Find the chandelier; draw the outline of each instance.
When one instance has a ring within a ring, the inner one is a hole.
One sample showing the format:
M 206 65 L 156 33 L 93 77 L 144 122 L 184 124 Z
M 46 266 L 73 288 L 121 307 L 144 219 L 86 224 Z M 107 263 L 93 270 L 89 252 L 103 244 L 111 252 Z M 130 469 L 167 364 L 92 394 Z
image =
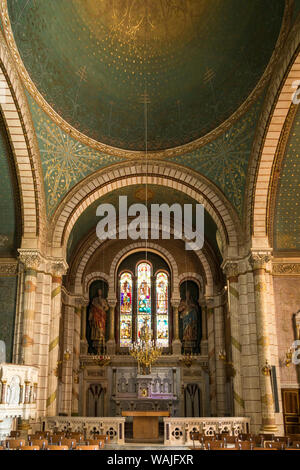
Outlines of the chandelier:
M 144 333 L 137 339 L 137 341 L 130 345 L 129 350 L 130 355 L 136 359 L 138 363 L 138 374 L 146 375 L 151 373 L 151 368 L 152 364 L 156 362 L 158 358 L 162 353 L 162 348 L 156 345 L 156 342 L 152 338 L 152 331 L 149 331 L 149 329 L 147 326 Z

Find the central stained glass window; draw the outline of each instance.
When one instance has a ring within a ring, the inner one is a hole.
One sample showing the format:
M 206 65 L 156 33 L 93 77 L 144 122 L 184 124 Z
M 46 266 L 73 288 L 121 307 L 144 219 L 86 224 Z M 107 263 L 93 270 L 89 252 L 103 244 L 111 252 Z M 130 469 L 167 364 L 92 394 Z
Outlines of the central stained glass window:
M 147 326 L 150 331 L 152 327 L 151 322 L 151 265 L 146 262 L 142 262 L 137 265 L 137 337 L 140 338 Z
M 146 261 L 139 261 L 136 266 L 136 278 L 130 271 L 122 272 L 119 278 L 120 298 L 120 347 L 129 347 L 131 343 L 142 336 L 146 328 L 152 331 L 153 337 L 159 346 L 164 347 L 169 347 L 169 277 L 167 273 L 159 270 L 153 278 L 152 271 L 152 265 Z

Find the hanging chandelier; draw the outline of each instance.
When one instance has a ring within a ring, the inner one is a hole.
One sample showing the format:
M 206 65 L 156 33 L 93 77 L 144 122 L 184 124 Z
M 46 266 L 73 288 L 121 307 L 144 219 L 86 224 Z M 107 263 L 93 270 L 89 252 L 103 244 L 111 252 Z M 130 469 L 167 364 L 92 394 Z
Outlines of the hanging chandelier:
M 129 348 L 129 354 L 136 359 L 138 363 L 138 374 L 146 375 L 151 373 L 151 369 L 152 365 L 158 360 L 158 358 L 162 353 L 162 347 L 157 346 L 156 342 L 152 339 L 152 332 L 147 326 L 144 333 L 138 338 L 136 342 L 132 343 Z

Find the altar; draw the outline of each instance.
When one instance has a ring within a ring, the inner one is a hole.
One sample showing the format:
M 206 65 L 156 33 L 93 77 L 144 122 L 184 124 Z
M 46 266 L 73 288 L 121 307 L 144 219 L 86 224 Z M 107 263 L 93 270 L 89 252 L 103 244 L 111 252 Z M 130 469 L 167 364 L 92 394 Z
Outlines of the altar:
M 144 442 L 144 441 L 148 442 L 155 441 L 159 439 L 159 417 L 169 417 L 170 413 L 167 411 L 123 411 L 122 414 L 123 417 L 133 417 L 133 439 L 136 441 Z

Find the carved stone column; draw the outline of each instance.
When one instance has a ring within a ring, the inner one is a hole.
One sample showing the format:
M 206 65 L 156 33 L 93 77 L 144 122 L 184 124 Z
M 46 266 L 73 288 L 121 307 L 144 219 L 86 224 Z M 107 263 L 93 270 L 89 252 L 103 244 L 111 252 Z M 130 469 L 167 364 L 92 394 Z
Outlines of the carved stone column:
M 109 339 L 107 342 L 107 353 L 110 355 L 114 355 L 116 350 L 115 331 L 115 315 L 116 299 L 114 298 L 110 298 L 108 299 L 107 299 L 109 306 Z
M 24 385 L 25 383 L 25 391 L 24 402 L 25 404 L 29 404 L 30 402 L 30 382 L 26 380 L 25 379 Z
M 34 325 L 37 278 L 37 270 L 41 260 L 40 253 L 36 250 L 19 249 L 19 257 L 25 268 L 24 280 L 23 313 L 23 321 L 21 339 L 21 361 L 26 365 L 33 365 Z
M 79 411 L 79 376 L 80 354 L 80 340 L 81 320 L 82 304 L 82 300 L 78 299 L 76 302 L 74 312 L 75 316 L 74 317 L 74 324 L 73 347 L 73 374 L 72 397 L 72 415 L 77 416 Z
M 262 427 L 261 432 L 265 433 L 276 432 L 277 428 L 275 421 L 274 403 L 270 375 L 265 375 L 261 372 L 267 361 L 271 365 L 271 360 L 270 341 L 268 323 L 267 295 L 266 274 L 267 265 L 271 262 L 271 257 L 270 253 L 260 253 L 252 253 L 249 259 L 253 269 L 255 302 L 257 327 L 258 358 L 259 362 L 259 373 L 261 400 L 262 412 Z
M 225 365 L 223 361 L 219 360 L 219 351 L 224 350 L 225 348 L 225 339 L 224 316 L 224 296 L 222 292 L 214 297 L 214 331 L 215 353 L 215 368 L 216 394 L 217 416 L 225 416 L 226 412 L 226 374 Z
M 173 299 L 175 298 L 171 299 L 171 303 L 173 310 L 173 334 L 172 349 L 172 353 L 176 355 L 180 355 L 181 353 L 181 346 L 182 348 L 181 342 L 179 336 L 179 316 L 178 309 L 180 301 L 180 299 Z
M 207 330 L 207 308 L 205 303 L 201 300 L 199 300 L 199 304 L 201 305 L 201 311 L 202 329 L 201 348 L 201 354 L 203 355 L 207 355 L 208 353 L 208 349 Z
M 52 270 L 51 305 L 50 336 L 49 341 L 48 381 L 47 405 L 47 416 L 55 416 L 57 413 L 57 395 L 58 381 L 57 370 L 59 355 L 59 331 L 61 312 L 61 295 L 62 275 L 66 272 L 67 266 L 66 262 L 63 260 L 59 260 L 52 263 Z
M 243 396 L 241 369 L 241 349 L 239 317 L 239 296 L 238 273 L 238 264 L 235 262 L 227 262 L 223 268 L 228 281 L 228 296 L 230 320 L 231 352 L 231 359 L 232 357 L 234 375 L 233 378 L 233 390 L 234 412 L 234 416 L 244 416 L 244 408 L 245 408 Z
M 81 306 L 81 331 L 80 350 L 81 354 L 87 354 L 88 350 L 88 345 L 86 336 L 86 332 L 87 312 L 87 308 L 88 304 L 87 302 L 83 302 Z
M 209 297 L 206 297 L 207 313 L 207 333 L 208 341 L 208 363 L 209 385 L 209 396 L 211 415 L 213 416 L 217 416 L 216 393 L 216 359 L 215 348 L 214 325 L 214 319 L 213 298 Z
M 6 392 L 7 382 L 6 380 L 2 380 L 1 383 L 2 384 L 1 389 L 1 404 L 6 404 Z

